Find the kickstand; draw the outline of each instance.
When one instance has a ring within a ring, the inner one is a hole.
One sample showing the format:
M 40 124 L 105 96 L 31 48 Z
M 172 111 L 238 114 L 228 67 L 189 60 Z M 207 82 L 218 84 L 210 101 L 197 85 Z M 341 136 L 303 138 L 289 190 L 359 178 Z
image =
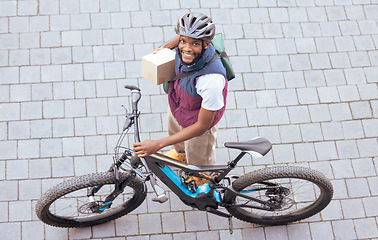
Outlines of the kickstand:
M 230 217 L 228 218 L 229 226 L 229 231 L 232 236 L 233 233 L 233 226 L 232 217 Z

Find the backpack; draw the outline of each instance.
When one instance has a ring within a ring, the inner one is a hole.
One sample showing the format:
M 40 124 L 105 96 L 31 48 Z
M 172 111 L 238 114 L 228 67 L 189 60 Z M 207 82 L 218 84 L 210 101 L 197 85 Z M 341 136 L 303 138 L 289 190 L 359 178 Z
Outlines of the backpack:
M 223 35 L 221 34 L 216 34 L 212 40 L 211 41 L 215 49 L 216 54 L 214 56 L 205 66 L 213 61 L 219 56 L 224 67 L 226 71 L 226 76 L 228 81 L 229 81 L 235 78 L 235 74 L 228 56 L 226 52 L 225 51 Z M 190 76 L 191 75 L 195 73 L 195 71 L 193 72 L 189 72 L 181 73 L 177 74 L 175 78 L 172 81 L 175 80 Z M 165 93 L 168 93 L 169 87 L 171 81 L 167 82 L 163 83 L 163 88 Z

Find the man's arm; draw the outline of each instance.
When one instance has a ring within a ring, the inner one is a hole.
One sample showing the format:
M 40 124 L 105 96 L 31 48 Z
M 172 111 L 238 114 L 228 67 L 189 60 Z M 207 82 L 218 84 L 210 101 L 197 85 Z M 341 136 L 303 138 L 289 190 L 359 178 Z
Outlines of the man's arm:
M 145 157 L 150 155 L 154 153 L 167 146 L 175 144 L 190 139 L 194 137 L 199 136 L 206 132 L 210 127 L 213 122 L 214 118 L 216 114 L 216 111 L 211 111 L 201 108 L 199 113 L 197 122 L 190 126 L 185 128 L 177 133 L 162 139 L 158 140 L 146 140 L 142 142 L 136 143 L 133 145 L 136 156 L 137 155 L 140 157 Z
M 164 48 L 174 49 L 178 44 L 180 36 L 181 35 L 176 35 L 176 36 L 161 46 L 155 49 L 154 49 L 153 53 L 155 53 Z

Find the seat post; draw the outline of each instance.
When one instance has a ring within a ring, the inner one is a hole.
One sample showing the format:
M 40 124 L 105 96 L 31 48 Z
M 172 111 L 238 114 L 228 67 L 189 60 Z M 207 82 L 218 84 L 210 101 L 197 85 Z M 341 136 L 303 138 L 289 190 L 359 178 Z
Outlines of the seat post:
M 241 152 L 235 159 L 228 163 L 228 169 L 226 170 L 222 173 L 214 178 L 214 181 L 217 183 L 219 183 L 229 172 L 235 168 L 237 164 L 246 153 L 247 152 Z

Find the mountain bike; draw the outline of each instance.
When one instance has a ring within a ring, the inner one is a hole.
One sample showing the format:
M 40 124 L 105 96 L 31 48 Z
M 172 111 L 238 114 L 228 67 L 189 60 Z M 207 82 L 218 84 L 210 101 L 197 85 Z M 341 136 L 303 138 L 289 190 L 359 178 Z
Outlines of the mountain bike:
M 281 225 L 307 218 L 323 210 L 331 201 L 333 193 L 333 188 L 330 182 L 322 173 L 306 168 L 294 166 L 281 166 L 269 167 L 251 172 L 241 176 L 229 174 L 247 153 L 255 157 L 261 157 L 267 154 L 272 148 L 272 144 L 261 136 L 248 141 L 238 142 L 225 142 L 225 147 L 240 150 L 240 154 L 226 165 L 196 166 L 177 161 L 162 154 L 156 153 L 144 158 L 137 157 L 131 148 L 122 145 L 127 134 L 134 125 L 134 140 L 140 143 L 139 128 L 139 116 L 138 103 L 142 96 L 139 87 L 125 85 L 125 88 L 131 90 L 132 112 L 129 113 L 125 107 L 125 124 L 116 146 L 112 164 L 107 172 L 95 173 L 70 179 L 59 184 L 44 193 L 36 205 L 36 213 L 39 219 L 45 223 L 53 226 L 74 228 L 92 226 L 110 221 L 129 213 L 135 209 L 145 200 L 147 191 L 146 182 L 150 182 L 156 196 L 151 200 L 162 203 L 168 200 L 166 191 L 157 183 L 156 176 L 162 182 L 188 206 L 223 217 L 228 218 L 232 229 L 232 216 L 247 222 L 265 225 Z M 193 181 L 193 177 L 205 179 L 208 181 L 200 185 Z

